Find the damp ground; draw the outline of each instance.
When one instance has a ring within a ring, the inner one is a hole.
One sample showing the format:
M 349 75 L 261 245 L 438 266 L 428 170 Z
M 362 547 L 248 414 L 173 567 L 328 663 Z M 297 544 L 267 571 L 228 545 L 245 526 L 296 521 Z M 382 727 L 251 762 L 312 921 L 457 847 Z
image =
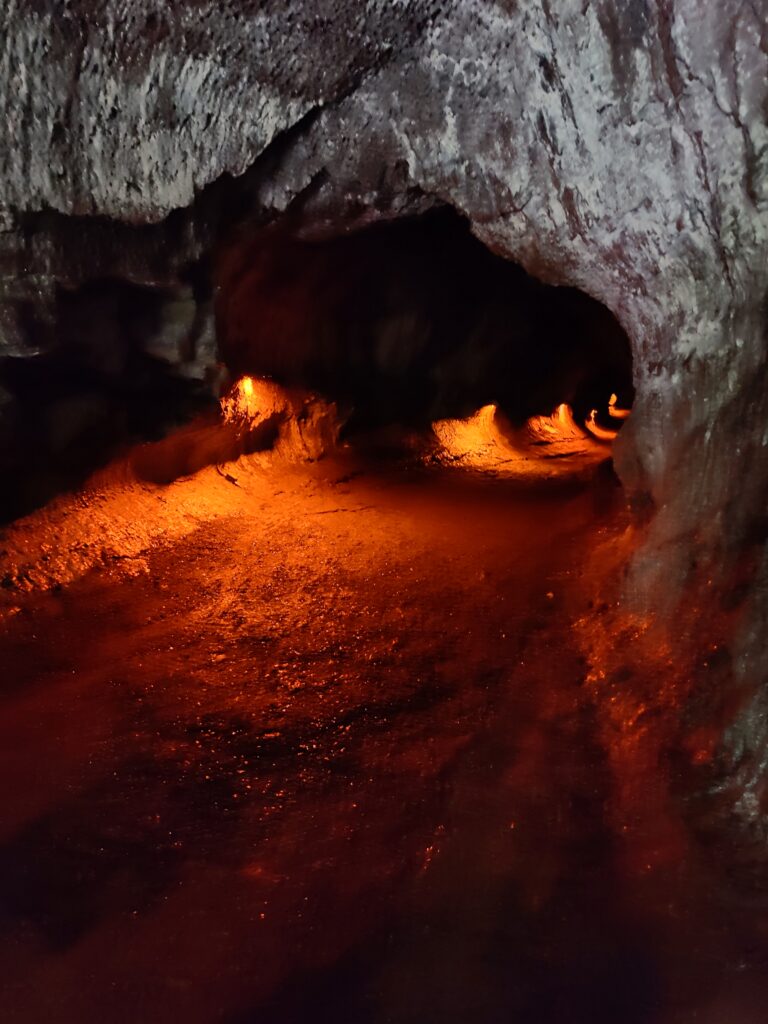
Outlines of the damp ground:
M 644 839 L 616 814 L 616 782 L 577 624 L 602 612 L 595 602 L 598 549 L 627 527 L 620 490 L 607 473 L 577 480 L 517 481 L 441 467 L 374 465 L 338 458 L 286 470 L 260 464 L 237 473 L 205 470 L 206 514 L 185 505 L 183 524 L 50 588 L 13 591 L 0 630 L 2 810 L 0 817 L 0 1002 L 5 1022 L 224 1022 L 228 1024 L 479 1022 L 650 1024 L 763 1022 L 768 991 L 758 908 L 735 909 L 720 902 L 692 849 L 645 867 L 630 855 Z M 99 511 L 84 499 L 68 514 L 82 524 Z M 656 772 L 647 772 L 648 791 L 660 784 Z

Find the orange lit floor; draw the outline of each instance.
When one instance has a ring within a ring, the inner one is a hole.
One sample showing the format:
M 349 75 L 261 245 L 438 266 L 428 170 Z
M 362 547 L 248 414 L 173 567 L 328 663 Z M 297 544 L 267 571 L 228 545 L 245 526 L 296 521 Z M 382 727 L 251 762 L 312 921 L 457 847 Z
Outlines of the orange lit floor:
M 661 879 L 628 877 L 607 812 L 613 785 L 571 624 L 590 613 L 590 551 L 622 524 L 621 500 L 612 483 L 555 483 L 533 486 L 443 470 L 367 469 L 330 460 L 279 474 L 262 469 L 234 485 L 220 477 L 221 505 L 146 550 L 133 577 L 114 563 L 47 595 L 19 595 L 0 632 L 2 667 L 0 863 L 0 1018 L 4 1022 L 172 1022 L 241 1024 L 466 1022 L 755 1023 L 765 1019 L 765 965 L 713 910 L 704 925 L 689 914 L 699 895 L 668 896 L 696 886 L 678 866 Z

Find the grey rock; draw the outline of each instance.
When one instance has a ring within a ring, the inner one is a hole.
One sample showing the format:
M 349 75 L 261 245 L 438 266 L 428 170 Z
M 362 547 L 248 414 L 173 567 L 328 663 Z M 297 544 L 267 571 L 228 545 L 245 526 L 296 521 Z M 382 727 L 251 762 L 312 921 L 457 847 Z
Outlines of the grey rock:
M 768 14 L 764 0 L 636 0 L 528 0 L 524 2 L 325 0 L 273 3 L 112 0 L 8 0 L 0 17 L 0 346 L 14 355 L 44 344 L 21 336 L 17 316 L 20 301 L 44 303 L 54 281 L 77 284 L 103 274 L 158 287 L 178 287 L 182 268 L 198 258 L 229 215 L 226 199 L 236 193 L 239 215 L 265 221 L 298 208 L 306 233 L 332 233 L 447 202 L 467 216 L 481 241 L 548 282 L 579 287 L 612 309 L 632 340 L 637 396 L 633 415 L 617 447 L 617 468 L 634 501 L 654 510 L 644 542 L 631 567 L 625 596 L 636 605 L 667 615 L 689 587 L 726 579 L 733 551 L 761 544 L 768 485 Z M 732 650 L 736 680 L 756 687 L 768 674 L 763 625 L 768 617 L 768 565 L 760 561 Z M 753 701 L 725 737 L 743 761 L 763 765 L 767 726 L 757 727 Z M 173 360 L 196 314 L 185 304 L 167 308 L 168 321 L 151 345 Z M 211 360 L 211 333 L 199 344 Z

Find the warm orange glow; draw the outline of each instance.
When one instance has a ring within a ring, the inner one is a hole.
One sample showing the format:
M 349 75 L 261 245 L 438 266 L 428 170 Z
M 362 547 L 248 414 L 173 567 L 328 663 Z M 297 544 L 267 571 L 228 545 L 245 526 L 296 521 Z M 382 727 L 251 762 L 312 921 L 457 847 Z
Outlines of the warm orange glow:
M 583 440 L 584 432 L 575 421 L 571 407 L 566 403 L 560 403 L 550 415 L 540 415 L 531 417 L 527 422 L 526 428 L 535 441 L 552 441 Z
M 612 392 L 608 404 L 608 413 L 611 418 L 623 420 L 629 417 L 631 410 L 619 407 L 617 406 L 618 398 L 616 394 Z
M 441 445 L 439 460 L 508 476 L 562 476 L 580 471 L 586 462 L 603 460 L 605 451 L 575 421 L 571 407 L 566 403 L 560 403 L 551 414 L 532 416 L 522 427 L 514 427 L 494 404 L 486 405 L 466 419 L 446 419 L 433 423 L 433 431 Z
M 497 405 L 489 404 L 479 409 L 475 414 L 465 419 L 448 419 L 436 421 L 433 425 L 433 431 L 450 457 L 457 459 L 466 457 L 470 454 L 476 458 L 491 457 L 502 443 L 502 437 L 498 427 L 497 418 Z
M 597 439 L 603 441 L 612 441 L 617 437 L 618 431 L 604 428 L 597 423 L 597 410 L 593 409 L 590 413 L 585 425 L 588 431 Z
M 237 381 L 229 392 L 221 401 L 221 406 L 225 422 L 243 425 L 253 425 L 274 409 L 275 403 L 276 386 L 266 381 L 256 381 L 253 377 L 245 376 Z
M 4 533 L 0 576 L 13 581 L 18 593 L 62 587 L 103 564 L 117 564 L 122 575 L 139 575 L 147 571 L 146 555 L 156 543 L 178 542 L 205 521 L 247 513 L 255 494 L 264 501 L 275 492 L 270 473 L 286 478 L 306 463 L 313 463 L 338 448 L 339 422 L 335 407 L 306 392 L 286 390 L 269 381 L 243 377 L 221 401 L 222 418 L 229 430 L 206 414 L 156 442 L 139 444 L 92 476 L 78 495 L 63 494 L 33 515 L 18 521 Z M 0 600 L 0 623 L 5 614 Z

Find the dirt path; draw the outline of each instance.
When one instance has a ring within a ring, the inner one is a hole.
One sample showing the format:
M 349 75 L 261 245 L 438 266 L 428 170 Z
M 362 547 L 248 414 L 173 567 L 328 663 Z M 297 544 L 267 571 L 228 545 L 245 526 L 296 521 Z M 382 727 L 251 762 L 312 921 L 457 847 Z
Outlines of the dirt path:
M 0 929 L 0 967 L 5 1021 L 191 1022 L 390 1021 L 661 1021 L 664 978 L 617 868 L 604 807 L 611 785 L 570 624 L 586 609 L 585 556 L 602 531 L 615 528 L 611 512 L 597 517 L 594 490 L 557 485 L 541 491 L 448 472 L 350 475 L 328 468 L 261 480 L 234 508 L 147 556 L 149 572 L 128 579 L 101 572 L 22 606 L 0 639 L 4 668 L 0 750 L 4 786 L 0 860 L 4 897 Z

